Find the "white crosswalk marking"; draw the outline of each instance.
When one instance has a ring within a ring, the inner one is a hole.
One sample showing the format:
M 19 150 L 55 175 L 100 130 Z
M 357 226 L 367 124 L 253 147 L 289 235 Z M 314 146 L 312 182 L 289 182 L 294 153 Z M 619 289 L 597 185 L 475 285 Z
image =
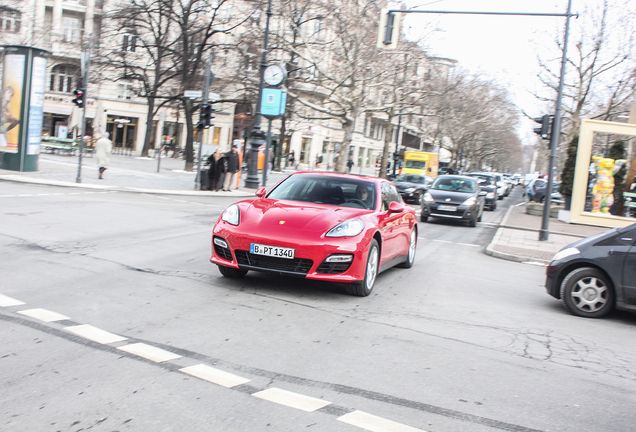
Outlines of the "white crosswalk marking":
M 204 380 L 229 388 L 249 382 L 250 380 L 215 368 L 202 364 L 196 365 L 180 369 L 180 371 Z
M 66 327 L 65 330 L 69 331 L 77 335 L 96 342 L 104 344 L 108 344 L 122 341 L 127 340 L 127 338 L 105 331 L 90 325 L 77 325 L 79 326 Z
M 0 294 L 0 307 L 5 307 L 22 305 L 26 304 L 23 302 L 4 295 Z
M 181 356 L 165 350 L 158 348 L 142 343 L 134 343 L 136 344 L 131 344 L 120 347 L 118 349 L 147 359 L 158 363 L 170 360 L 173 360 L 181 357 Z
M 34 318 L 40 320 L 44 322 L 51 322 L 64 320 L 71 319 L 64 315 L 55 312 L 40 308 L 35 308 L 37 309 L 33 309 L 18 311 L 17 313 Z
M 336 419 L 342 422 L 365 429 L 372 432 L 425 432 L 424 430 L 418 429 L 399 423 L 376 416 L 360 411 L 353 411 Z
M 276 403 L 298 409 L 308 412 L 312 412 L 331 404 L 331 402 L 326 401 L 292 392 L 276 388 L 272 388 L 252 394 L 253 396 Z

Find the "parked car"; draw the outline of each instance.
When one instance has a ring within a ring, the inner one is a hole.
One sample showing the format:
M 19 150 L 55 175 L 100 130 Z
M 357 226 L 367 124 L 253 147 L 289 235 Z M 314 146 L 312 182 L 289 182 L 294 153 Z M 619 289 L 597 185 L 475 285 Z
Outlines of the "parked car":
M 485 205 L 490 211 L 494 211 L 497 207 L 497 202 L 498 198 L 496 180 L 495 176 L 491 173 L 469 173 L 465 175 L 476 178 L 479 186 L 481 190 L 486 192 L 485 199 Z
M 426 222 L 429 217 L 463 220 L 468 222 L 469 226 L 475 227 L 477 222 L 481 221 L 482 216 L 485 203 L 486 192 L 481 190 L 475 178 L 466 176 L 450 175 L 446 175 L 437 177 L 421 201 L 421 221 Z
M 614 308 L 636 312 L 636 223 L 626 227 L 612 229 L 600 234 L 580 240 L 564 248 L 555 255 L 546 272 L 546 290 L 552 296 L 561 300 L 565 308 L 573 314 L 583 317 L 595 318 L 604 316 Z
M 539 187 L 545 186 L 547 182 L 546 180 L 538 178 L 530 180 L 530 181 L 526 187 L 526 189 L 524 195 L 527 199 L 527 201 L 533 201 L 534 199 L 535 190 Z
M 535 189 L 533 195 L 532 200 L 536 202 L 542 203 L 545 201 L 545 197 L 547 188 L 547 182 L 542 186 L 540 186 Z M 553 191 L 551 195 L 551 199 L 552 203 L 560 204 L 564 203 L 563 197 L 558 191 L 559 186 L 561 182 L 557 182 L 553 184 Z
M 373 289 L 378 273 L 396 265 L 409 269 L 414 263 L 418 234 L 417 217 L 413 208 L 404 204 L 395 186 L 385 179 L 334 173 L 300 172 L 286 177 L 268 192 L 263 187 L 256 192 L 256 198 L 238 202 L 225 209 L 213 228 L 211 262 L 217 265 L 221 274 L 227 277 L 243 277 L 250 270 L 331 282 L 346 283 L 347 294 L 367 297 Z
M 393 181 L 404 201 L 408 203 L 413 203 L 419 205 L 421 196 L 423 196 L 424 192 L 429 188 L 433 181 L 432 178 L 422 174 L 399 174 Z
M 506 196 L 507 196 L 508 189 L 506 184 L 503 179 L 503 175 L 496 173 L 491 173 L 495 176 L 496 182 L 498 199 L 501 200 Z

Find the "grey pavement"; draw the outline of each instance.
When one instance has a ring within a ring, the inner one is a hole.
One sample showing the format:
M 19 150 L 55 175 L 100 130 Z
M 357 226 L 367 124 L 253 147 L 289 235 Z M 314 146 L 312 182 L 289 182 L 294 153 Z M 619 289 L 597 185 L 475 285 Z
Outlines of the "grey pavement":
M 229 192 L 203 191 L 196 187 L 196 172 L 188 172 L 184 171 L 185 163 L 182 159 L 163 158 L 159 161 L 155 158 L 142 158 L 138 156 L 113 154 L 111 158 L 111 163 L 102 180 L 98 179 L 96 160 L 90 157 L 84 157 L 78 183 L 78 157 L 53 154 L 40 154 L 38 162 L 38 172 L 23 172 L 0 170 L 0 181 L 22 182 L 64 187 L 97 189 L 144 193 L 203 196 L 216 197 L 220 196 L 233 197 L 238 199 L 253 196 L 255 191 L 244 186 L 245 171 L 239 181 L 239 187 Z M 525 203 L 511 206 L 500 224 L 494 237 L 485 252 L 494 257 L 521 262 L 547 264 L 560 249 L 577 240 L 605 231 L 604 227 L 569 224 L 550 217 L 548 241 L 538 241 L 541 217 L 525 213 Z M 286 169 L 281 172 L 271 172 L 268 177 L 266 186 L 272 186 L 294 170 Z M 375 175 L 374 168 L 362 169 L 354 167 L 352 172 L 358 174 Z M 262 183 L 262 172 L 258 172 L 258 179 Z

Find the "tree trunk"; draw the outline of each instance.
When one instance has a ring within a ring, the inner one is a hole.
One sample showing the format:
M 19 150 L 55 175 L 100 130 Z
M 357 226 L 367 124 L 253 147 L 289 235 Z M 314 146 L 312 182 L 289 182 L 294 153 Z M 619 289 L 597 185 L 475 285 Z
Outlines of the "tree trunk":
M 335 167 L 334 171 L 339 173 L 343 173 L 347 171 L 347 162 L 349 158 L 349 153 L 350 145 L 352 140 L 353 128 L 353 121 L 348 121 L 343 124 L 344 134 L 344 140 L 342 144 L 341 149 L 337 158 Z
M 384 143 L 382 156 L 381 160 L 380 169 L 378 176 L 383 178 L 387 178 L 387 163 L 389 158 L 390 152 L 390 144 L 392 139 L 393 131 L 393 126 L 392 121 L 393 117 L 392 112 L 388 114 L 387 126 Z
M 153 142 L 153 127 L 152 129 L 154 114 L 154 105 L 155 101 L 153 96 L 148 99 L 148 109 L 146 119 L 146 130 L 143 147 L 141 155 L 143 157 L 148 157 L 148 153 L 152 142 Z
M 186 98 L 184 102 L 184 109 L 186 128 L 187 132 L 185 148 L 185 166 L 184 170 L 187 172 L 192 172 L 194 165 L 193 137 L 194 133 L 192 119 L 193 114 L 192 109 L 192 103 L 190 99 Z

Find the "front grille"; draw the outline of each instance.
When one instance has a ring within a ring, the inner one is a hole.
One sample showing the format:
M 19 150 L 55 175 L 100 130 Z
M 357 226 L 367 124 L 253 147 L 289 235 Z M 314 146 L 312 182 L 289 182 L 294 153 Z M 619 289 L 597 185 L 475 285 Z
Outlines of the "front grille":
M 340 262 L 336 263 L 330 262 L 324 262 L 320 265 L 316 271 L 317 273 L 328 274 L 334 274 L 343 273 L 347 271 L 353 262 Z
M 221 258 L 229 261 L 233 261 L 231 252 L 228 248 L 224 248 L 216 244 L 214 244 L 215 253 Z
M 238 265 L 246 266 L 267 271 L 284 272 L 305 275 L 307 274 L 313 265 L 313 261 L 308 259 L 298 259 L 300 258 L 289 259 L 259 255 L 250 253 L 251 252 L 240 250 L 235 250 Z

